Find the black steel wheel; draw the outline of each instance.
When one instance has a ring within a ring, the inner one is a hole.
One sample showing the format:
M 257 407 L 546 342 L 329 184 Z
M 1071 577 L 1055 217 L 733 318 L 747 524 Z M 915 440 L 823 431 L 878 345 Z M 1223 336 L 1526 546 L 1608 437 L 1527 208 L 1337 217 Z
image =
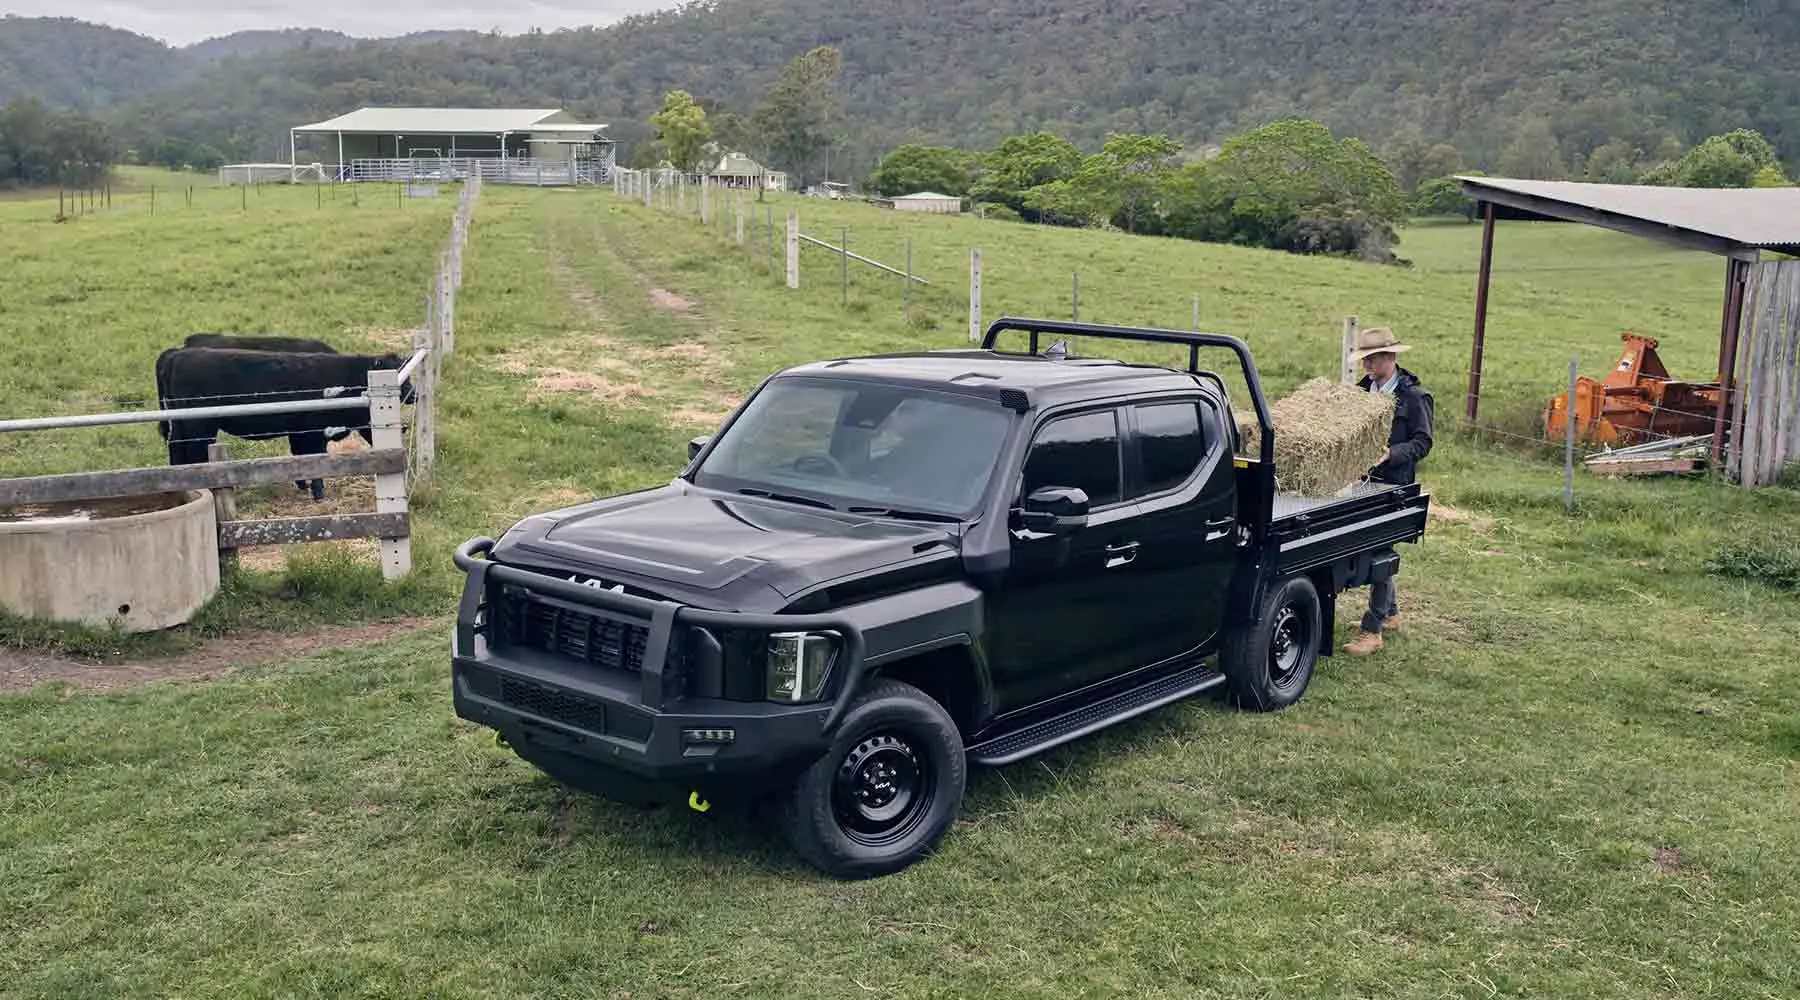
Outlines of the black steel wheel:
M 1258 623 L 1234 626 L 1227 635 L 1220 654 L 1220 665 L 1228 680 L 1228 690 L 1233 701 L 1241 707 L 1258 711 L 1270 711 L 1288 707 L 1300 698 L 1309 684 L 1318 656 L 1322 623 L 1320 601 L 1316 588 L 1308 578 L 1296 577 L 1273 583 L 1263 598 Z
M 925 858 L 957 816 L 966 775 L 966 764 L 960 735 L 944 707 L 913 686 L 890 680 L 879 680 L 855 700 L 845 715 L 830 750 L 801 775 L 786 799 L 783 823 L 789 842 L 809 864 L 838 878 L 866 878 L 895 872 Z

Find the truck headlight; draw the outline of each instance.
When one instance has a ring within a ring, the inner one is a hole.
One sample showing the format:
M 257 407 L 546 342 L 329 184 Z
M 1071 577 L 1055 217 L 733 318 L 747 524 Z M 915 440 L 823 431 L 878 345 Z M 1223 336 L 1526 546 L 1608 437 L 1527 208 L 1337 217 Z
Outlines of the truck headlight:
M 839 639 L 833 633 L 773 633 L 769 638 L 766 674 L 766 698 L 772 701 L 798 703 L 817 701 L 823 696 L 826 681 L 839 646 Z

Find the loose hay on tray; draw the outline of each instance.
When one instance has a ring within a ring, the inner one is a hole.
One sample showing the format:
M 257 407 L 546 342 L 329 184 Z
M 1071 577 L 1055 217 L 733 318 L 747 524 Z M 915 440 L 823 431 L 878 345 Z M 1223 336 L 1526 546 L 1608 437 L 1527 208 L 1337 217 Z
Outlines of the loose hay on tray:
M 1271 404 L 1271 418 L 1275 428 L 1275 470 L 1279 492 L 1315 497 L 1331 496 L 1360 479 L 1367 471 L 1384 459 L 1393 416 L 1394 396 L 1369 392 L 1320 377 L 1302 384 L 1293 393 Z M 1237 412 L 1243 455 L 1258 457 L 1261 438 L 1254 413 Z

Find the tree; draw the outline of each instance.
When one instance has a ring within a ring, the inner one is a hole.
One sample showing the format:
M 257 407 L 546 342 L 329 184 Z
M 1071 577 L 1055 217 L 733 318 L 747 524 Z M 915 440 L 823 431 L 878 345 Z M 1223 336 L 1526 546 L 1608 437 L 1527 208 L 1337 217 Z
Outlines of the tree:
M 1405 213 L 1405 202 L 1394 175 L 1364 142 L 1350 138 L 1336 140 L 1325 126 L 1316 122 L 1295 119 L 1276 122 L 1226 140 L 1211 167 L 1228 188 L 1237 212 L 1250 219 L 1261 215 L 1284 219 L 1302 208 L 1342 202 L 1383 220 L 1396 221 Z
M 791 61 L 783 70 L 780 78 L 751 117 L 752 128 L 761 134 L 771 157 L 794 175 L 803 187 L 809 178 L 814 161 L 831 144 L 839 108 L 832 87 L 843 69 L 842 54 L 832 46 L 819 46 Z
M 1772 145 L 1756 130 L 1738 129 L 1729 133 L 1711 136 L 1676 160 L 1665 160 L 1643 174 L 1639 183 L 1656 185 L 1706 188 L 1738 188 L 1786 183 Z
M 705 157 L 705 146 L 711 134 L 705 111 L 685 90 L 675 90 L 666 95 L 662 109 L 650 119 L 658 141 L 666 151 L 671 164 L 684 173 L 697 173 Z
M 1549 180 L 1564 178 L 1567 171 L 1556 136 L 1547 122 L 1541 119 L 1532 119 L 1521 126 L 1502 154 L 1499 163 L 1500 172 L 1504 176 L 1532 179 Z
M 1597 147 L 1588 155 L 1583 170 L 1586 181 L 1595 183 L 1632 184 L 1640 174 L 1639 164 L 1641 157 L 1639 150 L 1631 143 L 1623 139 L 1613 138 Z
M 1037 221 L 1036 213 L 1025 205 L 1025 196 L 1032 188 L 1072 178 L 1084 161 L 1080 149 L 1061 137 L 1044 131 L 1008 137 L 981 158 L 981 176 L 971 185 L 970 196 L 976 200 L 1007 205 L 1028 221 Z
M 1771 164 L 1762 168 L 1753 179 L 1751 186 L 1758 188 L 1785 187 L 1791 185 L 1778 165 Z
M 905 144 L 888 153 L 868 177 L 869 188 L 880 194 L 891 197 L 926 190 L 961 197 L 968 193 L 972 180 L 973 157 L 968 153 L 955 149 L 917 144 Z
M 1472 221 L 1476 213 L 1476 202 L 1463 193 L 1462 184 L 1455 176 L 1442 176 L 1425 181 L 1419 184 L 1412 211 L 1416 216 L 1427 217 L 1460 216 Z
M 1152 215 L 1158 195 L 1182 146 L 1167 136 L 1124 133 L 1110 136 L 1100 154 L 1088 158 L 1077 172 L 1074 183 L 1086 196 L 1086 200 L 1121 228 L 1131 233 L 1144 232 L 1147 224 L 1154 230 Z
M 70 113 L 51 114 L 36 98 L 21 98 L 8 103 L 0 113 L 0 185 L 93 184 L 104 178 L 117 156 L 103 123 L 86 115 Z

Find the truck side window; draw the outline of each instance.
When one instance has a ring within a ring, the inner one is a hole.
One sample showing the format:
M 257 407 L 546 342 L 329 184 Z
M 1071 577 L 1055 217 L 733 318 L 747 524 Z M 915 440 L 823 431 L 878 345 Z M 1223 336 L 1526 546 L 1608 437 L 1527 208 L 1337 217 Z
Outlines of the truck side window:
M 1034 442 L 1023 471 L 1023 497 L 1044 486 L 1076 487 L 1086 492 L 1091 508 L 1118 502 L 1122 497 L 1120 444 L 1115 411 L 1107 410 L 1053 420 L 1042 428 Z
M 1182 485 L 1197 471 L 1207 452 L 1207 442 L 1198 404 L 1192 401 L 1140 405 L 1135 409 L 1143 481 L 1133 490 L 1135 495 L 1151 495 L 1174 489 Z

